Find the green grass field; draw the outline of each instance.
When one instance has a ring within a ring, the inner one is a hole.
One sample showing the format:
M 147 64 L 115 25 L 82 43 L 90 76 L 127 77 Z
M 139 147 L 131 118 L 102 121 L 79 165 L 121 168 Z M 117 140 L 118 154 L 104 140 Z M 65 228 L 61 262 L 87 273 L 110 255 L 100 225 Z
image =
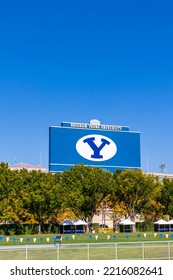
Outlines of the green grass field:
M 18 236 L 0 236 L 0 260 L 67 260 L 94 260 L 129 259 L 173 259 L 173 237 L 172 233 L 157 233 L 157 235 L 151 232 L 145 234 L 143 233 L 110 233 L 90 234 L 62 235 L 62 244 L 54 243 L 53 238 L 57 235 L 55 234 Z
M 146 233 L 146 237 L 145 238 L 144 233 L 139 233 L 135 232 L 133 233 L 98 233 L 92 234 L 88 233 L 82 234 L 74 234 L 76 235 L 70 234 L 61 234 L 62 238 L 62 244 L 69 244 L 84 243 L 117 242 L 136 242 L 141 241 L 139 242 L 150 241 L 165 241 L 172 240 L 173 242 L 173 233 L 169 232 L 165 233 L 159 233 L 155 236 L 156 233 L 150 232 Z M 0 236 L 0 246 L 17 245 L 41 244 L 53 244 L 54 242 L 53 238 L 60 234 L 41 234 L 39 235 L 29 235 L 7 236 Z
M 113 260 L 117 259 L 122 260 L 139 260 L 143 259 L 168 260 L 173 260 L 173 243 L 167 242 L 163 243 L 163 242 L 156 243 L 155 241 L 151 243 L 145 243 L 144 247 L 142 243 L 132 243 L 100 244 L 80 245 L 80 244 L 65 246 L 57 246 L 48 247 L 40 245 L 34 247 L 30 245 L 31 246 L 23 246 L 23 248 L 19 248 L 16 246 L 12 248 L 9 246 L 4 249 L 0 248 L 0 260 Z

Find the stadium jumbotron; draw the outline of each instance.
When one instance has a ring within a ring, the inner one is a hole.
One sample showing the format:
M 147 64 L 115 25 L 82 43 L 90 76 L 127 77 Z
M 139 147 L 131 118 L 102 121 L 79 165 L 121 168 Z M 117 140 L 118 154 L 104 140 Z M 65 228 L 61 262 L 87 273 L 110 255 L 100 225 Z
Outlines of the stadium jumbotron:
M 77 164 L 83 164 L 86 166 L 99 167 L 112 172 L 118 169 L 122 170 L 127 169 L 133 169 L 137 170 L 141 167 L 140 152 L 140 132 L 130 130 L 128 126 L 110 125 L 101 124 L 98 120 L 94 119 L 87 123 L 63 122 L 62 121 L 61 126 L 51 126 L 49 129 L 49 172 L 61 172 L 68 169 Z

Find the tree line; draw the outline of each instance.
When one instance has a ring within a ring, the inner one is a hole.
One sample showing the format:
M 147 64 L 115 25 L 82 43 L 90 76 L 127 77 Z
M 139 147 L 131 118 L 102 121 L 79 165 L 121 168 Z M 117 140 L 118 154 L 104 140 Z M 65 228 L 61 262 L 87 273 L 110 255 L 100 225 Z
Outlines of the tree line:
M 114 173 L 95 167 L 85 166 L 80 164 L 62 172 L 53 174 L 35 170 L 29 171 L 25 169 L 17 170 L 11 170 L 7 163 L 1 162 L 0 165 L 0 223 L 21 223 L 38 224 L 40 233 L 42 226 L 46 223 L 57 223 L 64 217 L 66 212 L 67 218 L 76 217 L 86 221 L 91 222 L 94 215 L 98 210 L 102 211 L 106 205 L 112 209 L 112 218 L 115 222 L 124 216 L 134 221 L 136 217 L 148 222 L 154 221 L 164 215 L 168 215 L 171 219 L 173 216 L 173 180 L 166 178 L 160 181 L 159 178 L 151 174 L 145 173 L 140 169 L 136 171 L 132 169 L 121 171 L 117 169 Z

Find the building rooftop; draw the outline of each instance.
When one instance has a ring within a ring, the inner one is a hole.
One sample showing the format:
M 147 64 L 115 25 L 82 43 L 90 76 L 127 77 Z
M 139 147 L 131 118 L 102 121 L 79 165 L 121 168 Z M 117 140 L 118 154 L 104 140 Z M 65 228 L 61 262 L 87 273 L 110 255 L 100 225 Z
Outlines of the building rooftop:
M 48 169 L 40 165 L 33 165 L 26 163 L 20 162 L 22 163 L 17 163 L 14 165 L 8 167 L 12 170 L 14 170 L 27 169 L 28 171 L 35 170 L 39 170 L 44 172 L 48 172 Z

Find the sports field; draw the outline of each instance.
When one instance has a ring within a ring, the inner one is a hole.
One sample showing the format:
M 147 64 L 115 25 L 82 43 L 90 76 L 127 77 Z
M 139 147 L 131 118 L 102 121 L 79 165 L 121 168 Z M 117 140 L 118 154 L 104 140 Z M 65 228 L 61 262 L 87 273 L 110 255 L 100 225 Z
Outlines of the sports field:
M 173 241 L 173 232 L 167 232 L 161 233 L 149 232 L 145 233 L 141 232 L 125 233 L 114 233 L 110 232 L 112 233 L 95 233 L 73 234 L 60 234 L 62 238 L 62 244 L 66 244 L 87 243 L 92 243 L 119 242 L 128 242 L 149 241 Z M 55 234 L 26 235 L 8 236 L 0 236 L 0 246 L 5 245 L 20 245 L 43 244 L 52 244 L 54 243 L 54 239 L 58 234 L 59 233 Z
M 138 260 L 145 259 L 154 259 L 173 260 L 173 237 L 171 233 L 156 234 L 152 233 L 142 234 L 144 233 L 131 233 L 127 234 L 123 233 L 113 234 L 114 233 L 109 234 L 90 234 L 68 235 L 61 235 L 62 239 L 61 244 L 53 241 L 56 235 L 18 236 L 16 237 L 12 236 L 8 237 L 4 236 L 0 238 L 0 259 L 3 260 L 73 260 L 96 260 L 127 259 L 134 259 Z

